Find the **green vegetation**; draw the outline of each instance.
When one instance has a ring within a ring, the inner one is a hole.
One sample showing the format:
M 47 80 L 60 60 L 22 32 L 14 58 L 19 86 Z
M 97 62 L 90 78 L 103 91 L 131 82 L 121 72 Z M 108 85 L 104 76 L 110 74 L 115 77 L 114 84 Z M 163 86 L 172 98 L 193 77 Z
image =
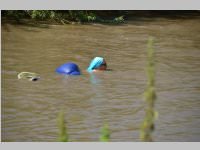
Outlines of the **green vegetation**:
M 59 114 L 57 119 L 58 119 L 59 136 L 58 139 L 59 142 L 69 142 L 68 134 L 67 133 L 67 129 L 65 124 L 65 120 L 64 117 L 65 117 L 63 112 L 62 110 Z M 107 124 L 104 124 L 104 125 L 101 130 L 100 141 L 104 142 L 108 142 L 110 138 L 110 132 Z
M 78 23 L 84 24 L 85 23 L 93 23 L 114 24 L 120 24 L 125 22 L 125 20 L 132 19 L 132 20 L 136 20 L 144 18 L 148 18 L 159 17 L 176 19 L 179 18 L 187 18 L 191 19 L 192 18 L 199 17 L 200 13 L 200 11 L 196 10 L 190 11 L 178 11 L 172 10 L 168 11 L 156 10 L 158 11 L 150 10 L 139 10 L 141 11 L 134 10 L 136 11 L 130 10 L 2 10 L 1 12 L 2 16 L 2 20 L 13 20 L 21 23 L 25 23 L 21 21 L 33 21 L 39 23 L 40 21 L 44 21 L 47 23 L 71 24 Z
M 67 130 L 65 123 L 64 115 L 63 111 L 61 111 L 58 116 L 58 122 L 59 132 L 59 136 L 58 141 L 61 142 L 68 142 L 69 141 L 68 137 Z
M 19 21 L 23 19 L 28 19 L 40 21 L 47 21 L 59 23 L 63 24 L 78 23 L 90 23 L 94 22 L 105 23 L 109 23 L 113 24 L 124 23 L 124 19 L 125 11 L 107 11 L 101 12 L 103 11 L 89 10 L 3 10 L 2 13 L 2 17 L 8 19 L 13 19 L 17 21 Z
M 104 142 L 108 142 L 110 139 L 110 132 L 107 124 L 104 124 L 103 129 L 102 127 L 101 132 L 100 141 Z
M 156 115 L 155 111 L 154 110 L 154 106 L 156 98 L 155 87 L 155 67 L 154 69 L 155 64 L 154 57 L 155 57 L 155 53 L 153 47 L 153 40 L 151 37 L 148 42 L 148 58 L 147 73 L 148 79 L 147 88 L 144 94 L 147 106 L 145 113 L 145 117 L 142 126 L 141 124 L 141 128 L 140 137 L 142 141 L 153 141 L 151 133 L 153 132 L 154 128 L 154 122 Z

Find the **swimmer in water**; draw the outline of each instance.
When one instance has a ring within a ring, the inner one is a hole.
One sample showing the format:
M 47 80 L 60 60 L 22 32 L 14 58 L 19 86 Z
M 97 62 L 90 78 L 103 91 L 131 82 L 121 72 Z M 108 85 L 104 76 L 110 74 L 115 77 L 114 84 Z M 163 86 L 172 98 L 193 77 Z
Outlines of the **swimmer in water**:
M 87 69 L 87 70 L 89 73 L 94 72 L 104 71 L 107 70 L 107 64 L 104 58 L 102 57 L 95 57 L 91 62 L 88 68 Z

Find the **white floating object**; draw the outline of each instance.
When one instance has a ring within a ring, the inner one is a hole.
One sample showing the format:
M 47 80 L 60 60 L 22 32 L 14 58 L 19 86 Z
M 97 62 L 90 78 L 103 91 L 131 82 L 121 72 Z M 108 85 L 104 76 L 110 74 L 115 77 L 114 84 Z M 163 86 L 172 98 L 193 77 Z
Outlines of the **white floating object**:
M 31 81 L 36 81 L 40 78 L 39 74 L 31 72 L 22 72 L 18 74 L 18 79 L 27 79 Z

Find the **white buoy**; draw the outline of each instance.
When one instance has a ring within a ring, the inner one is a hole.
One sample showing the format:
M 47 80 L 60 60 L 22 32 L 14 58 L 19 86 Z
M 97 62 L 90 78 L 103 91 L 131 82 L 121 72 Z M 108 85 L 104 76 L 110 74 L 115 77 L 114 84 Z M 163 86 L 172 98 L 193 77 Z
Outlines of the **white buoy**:
M 17 77 L 19 78 L 17 79 L 27 79 L 31 81 L 36 81 L 40 78 L 39 74 L 31 72 L 22 72 L 20 73 L 19 73 Z

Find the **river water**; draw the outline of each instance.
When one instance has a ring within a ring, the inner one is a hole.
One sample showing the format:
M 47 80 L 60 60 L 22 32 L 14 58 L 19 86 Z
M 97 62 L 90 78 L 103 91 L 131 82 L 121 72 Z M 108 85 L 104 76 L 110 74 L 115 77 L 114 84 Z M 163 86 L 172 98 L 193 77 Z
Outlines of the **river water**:
M 110 141 L 131 141 L 135 142 L 140 141 L 140 126 L 144 117 L 144 111 L 145 102 L 143 97 L 143 93 L 146 87 L 147 79 L 145 68 L 147 64 L 146 53 L 148 37 L 153 37 L 155 41 L 154 46 L 156 53 L 156 88 L 157 98 L 155 108 L 159 115 L 158 119 L 155 122 L 155 131 L 152 133 L 154 141 L 200 141 L 200 47 L 200 18 L 183 19 L 157 18 L 144 19 L 131 21 L 126 24 L 120 25 L 103 25 L 99 24 L 87 25 L 50 25 L 40 24 L 35 26 L 29 25 L 19 25 L 6 23 L 2 24 L 2 34 L 1 68 L 2 88 L 1 105 L 2 111 L 1 115 L 2 141 L 46 141 L 50 142 L 57 141 L 59 130 L 57 124 L 57 118 L 58 114 L 62 109 L 64 112 L 70 141 L 99 141 L 101 127 L 107 122 L 111 133 L 111 137 Z M 103 72 L 96 75 L 90 75 L 85 71 L 91 59 L 96 56 L 102 56 L 106 59 L 108 66 L 112 71 Z M 64 63 L 70 61 L 77 63 L 82 71 L 82 75 L 75 77 L 67 77 L 61 76 L 55 73 L 55 68 Z M 40 81 L 34 82 L 17 79 L 17 73 L 24 71 L 39 73 L 41 77 Z

